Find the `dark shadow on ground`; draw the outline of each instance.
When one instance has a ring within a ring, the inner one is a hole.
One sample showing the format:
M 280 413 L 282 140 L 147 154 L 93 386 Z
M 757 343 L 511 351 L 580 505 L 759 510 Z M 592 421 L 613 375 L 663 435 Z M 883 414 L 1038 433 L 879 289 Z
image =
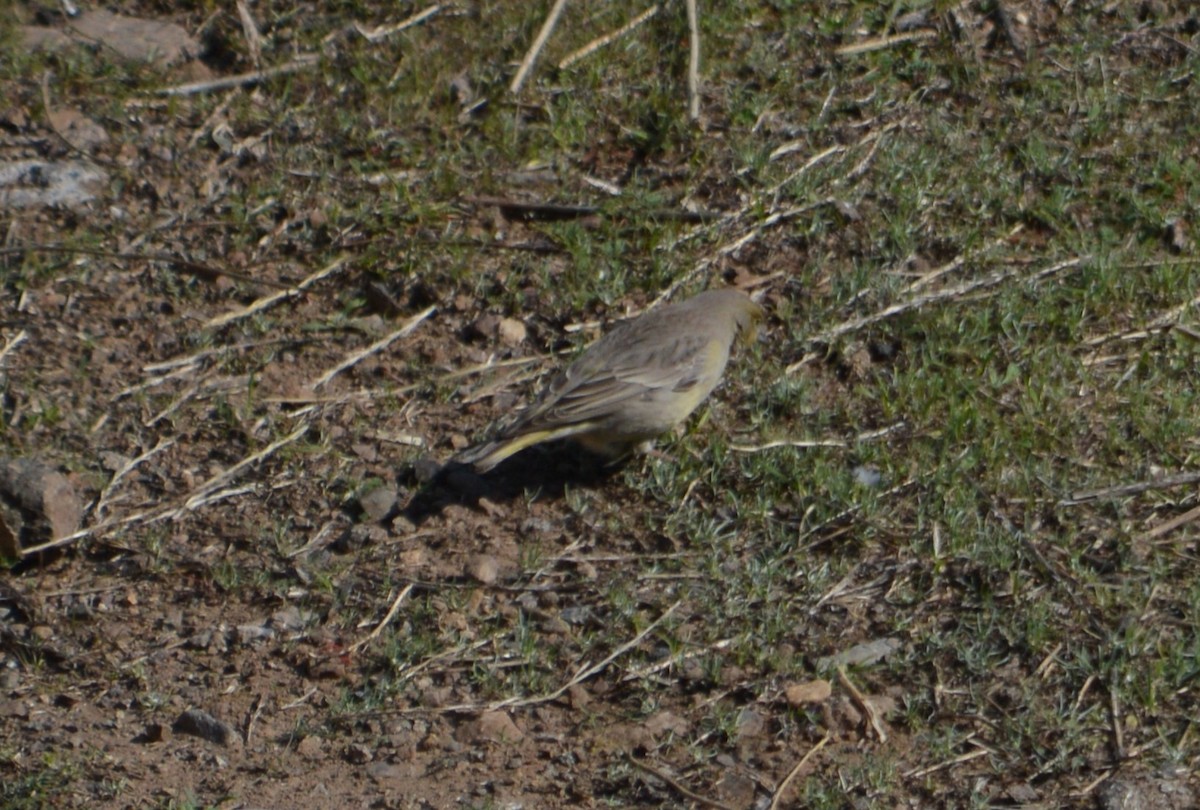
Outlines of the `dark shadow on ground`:
M 431 460 L 418 463 L 412 472 L 415 478 L 424 482 L 398 514 L 418 525 L 450 504 L 477 506 L 481 498 L 497 504 L 533 493 L 542 498 L 561 498 L 567 487 L 598 487 L 623 468 L 626 461 L 613 462 L 589 452 L 570 441 L 560 441 L 532 447 L 507 459 L 489 472 L 481 475 L 470 466 L 452 462 L 440 465 Z

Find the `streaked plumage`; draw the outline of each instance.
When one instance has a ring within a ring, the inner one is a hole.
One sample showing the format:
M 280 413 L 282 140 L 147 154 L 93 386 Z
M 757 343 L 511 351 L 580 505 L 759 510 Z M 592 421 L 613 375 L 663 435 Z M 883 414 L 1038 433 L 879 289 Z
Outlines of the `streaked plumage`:
M 703 292 L 683 302 L 658 308 L 615 327 L 554 377 L 536 401 L 507 424 L 502 424 L 489 442 L 460 453 L 453 461 L 472 465 L 484 473 L 512 455 L 532 445 L 569 437 L 593 452 L 614 459 L 627 455 L 637 446 L 677 426 L 700 405 L 721 379 L 735 338 L 753 339 L 763 310 L 745 294 L 732 288 Z

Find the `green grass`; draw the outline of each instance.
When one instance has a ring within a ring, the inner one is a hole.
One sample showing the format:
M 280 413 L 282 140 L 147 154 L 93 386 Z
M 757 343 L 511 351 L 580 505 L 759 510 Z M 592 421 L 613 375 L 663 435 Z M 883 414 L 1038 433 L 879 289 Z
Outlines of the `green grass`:
M 643 9 L 625 1 L 566 15 L 519 99 L 506 86 L 545 12 L 544 4 L 494 4 L 445 15 L 379 44 L 342 38 L 321 64 L 232 97 L 223 115 L 238 139 L 266 136 L 270 154 L 241 160 L 175 144 L 193 175 L 174 178 L 196 230 L 171 231 L 201 261 L 277 267 L 294 280 L 348 252 L 353 268 L 307 298 L 300 328 L 293 309 L 278 306 L 214 335 L 179 326 L 172 352 L 305 330 L 315 344 L 228 357 L 207 371 L 249 375 L 297 356 L 327 368 L 356 347 L 353 323 L 375 314 L 363 285 L 384 285 L 407 312 L 439 304 L 428 333 L 387 355 L 346 388 L 418 388 L 323 422 L 312 446 L 271 461 L 293 478 L 319 466 L 315 491 L 351 495 L 388 482 L 352 474 L 363 467 L 346 448 L 374 426 L 479 435 L 494 401 L 459 406 L 478 380 L 446 382 L 444 374 L 507 350 L 463 337 L 485 311 L 525 320 L 531 338 L 513 354 L 575 350 L 593 335 L 564 326 L 623 315 L 684 278 L 683 292 L 751 276 L 765 276 L 766 339 L 731 363 L 724 386 L 687 429 L 598 489 L 569 489 L 525 526 L 544 498 L 511 499 L 490 533 L 462 540 L 452 516 L 433 519 L 428 549 L 439 562 L 514 537 L 516 569 L 497 589 L 456 578 L 449 563 L 417 592 L 360 665 L 367 685 L 344 691 L 333 713 L 343 719 L 417 707 L 428 693 L 473 705 L 550 695 L 584 665 L 607 657 L 678 601 L 678 612 L 596 678 L 608 691 L 587 709 L 591 723 L 639 721 L 663 707 L 686 716 L 689 729 L 651 752 L 707 787 L 721 777 L 717 757 L 738 752 L 737 717 L 754 706 L 791 754 L 820 740 L 828 716 L 786 708 L 780 687 L 819 676 L 815 661 L 864 641 L 897 636 L 903 650 L 847 673 L 865 693 L 896 698 L 889 746 L 848 721 L 833 729 L 845 745 L 822 753 L 793 789 L 807 807 L 920 803 L 971 806 L 974 778 L 1027 782 L 1060 801 L 1127 757 L 1138 768 L 1196 762 L 1197 580 L 1193 526 L 1148 540 L 1146 531 L 1195 505 L 1194 491 L 1179 488 L 1073 504 L 1072 493 L 1195 469 L 1200 431 L 1195 307 L 1169 320 L 1183 328 L 1135 334 L 1200 295 L 1194 240 L 1200 199 L 1200 130 L 1189 95 L 1200 71 L 1193 33 L 1183 49 L 1155 35 L 1132 7 L 1037 11 L 1027 53 L 1015 54 L 978 6 L 924 2 L 935 37 L 840 57 L 834 48 L 888 32 L 901 6 L 848 2 L 704 7 L 703 126 L 686 122 L 683 6 L 671 3 L 638 32 L 562 72 L 553 63 Z M 53 68 L 56 99 L 97 99 L 88 114 L 125 122 L 125 102 L 157 86 L 163 77 L 80 54 L 15 58 L 0 66 L 0 85 L 33 110 L 40 102 L 34 78 Z M 381 616 L 378 600 L 406 581 L 387 548 L 365 547 L 356 564 L 318 556 L 304 562 L 306 598 L 349 635 Z M 315 530 L 276 515 L 238 521 L 226 557 L 207 562 L 212 583 L 226 597 L 269 591 L 279 597 L 296 576 L 287 553 Z M 175 417 L 194 440 L 217 447 L 191 467 L 231 463 L 294 427 L 255 389 L 207 398 Z M 26 442 L 84 453 L 61 437 L 88 404 L 92 343 L 74 363 L 81 403 L 32 396 L 0 439 L 14 453 Z M 230 300 L 189 276 L 154 270 L 148 292 L 165 313 L 208 316 L 265 293 L 247 288 Z M 311 47 L 339 25 L 394 16 L 394 10 L 347 4 L 298 22 L 270 3 L 255 11 Z M 599 206 L 599 217 L 554 222 L 510 223 L 469 199 L 486 195 Z M 52 256 L 32 254 L 3 277 L 10 295 L 87 275 Z M 200 95 L 145 114 L 188 135 L 215 110 L 219 99 Z M 93 245 L 123 228 L 102 219 L 58 222 L 64 244 Z M 24 806 L 57 783 L 50 767 L 6 786 Z M 636 804 L 639 779 L 608 762 L 609 800 Z M 626 683 L 621 673 L 657 665 L 665 656 L 696 657 L 701 675 L 687 680 L 682 663 Z M 828 329 L 928 295 L 925 304 L 818 341 Z M 734 216 L 690 226 L 659 214 L 684 205 Z M 486 106 L 467 115 L 450 90 L 461 73 Z M 136 407 L 155 414 L 177 401 L 177 388 L 135 396 Z M 153 567 L 169 571 L 167 534 L 143 532 Z M 1001 272 L 1001 282 L 941 300 L 937 292 Z M 6 386 L 38 391 L 38 369 L 16 368 Z M 1181 217 L 1193 242 L 1177 253 L 1165 233 Z M 330 496 L 308 516 L 319 526 L 346 499 Z M 961 265 L 916 290 L 909 285 L 961 255 Z M 767 783 L 783 777 L 763 742 L 760 763 Z M 228 185 L 206 197 L 190 188 L 208 175 Z M 570 609 L 588 617 L 557 630 L 548 618 Z M 485 250 L 540 239 L 553 251 Z M 587 177 L 622 185 L 618 198 L 596 190 Z M 978 749 L 990 754 L 915 776 Z M 153 447 L 140 411 L 127 424 Z M 587 565 L 557 559 L 571 542 Z M 428 434 L 435 453 L 448 456 L 446 436 Z M 760 228 L 737 252 L 720 250 Z M 841 445 L 744 447 L 816 441 Z

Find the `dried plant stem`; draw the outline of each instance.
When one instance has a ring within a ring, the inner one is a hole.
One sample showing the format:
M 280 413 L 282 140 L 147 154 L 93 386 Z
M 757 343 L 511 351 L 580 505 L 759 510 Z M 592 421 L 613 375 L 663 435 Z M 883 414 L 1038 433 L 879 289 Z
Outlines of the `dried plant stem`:
M 530 71 L 546 41 L 556 25 L 567 3 L 567 0 L 556 0 L 533 44 L 526 54 L 510 86 L 510 92 L 514 95 L 519 93 Z
M 595 39 L 570 54 L 558 63 L 558 68 L 561 70 L 590 55 L 601 48 L 630 33 L 658 13 L 660 6 L 655 4 L 618 29 Z
M 698 17 L 697 0 L 686 0 L 689 34 L 689 60 L 687 84 L 688 92 L 688 117 L 690 121 L 695 122 L 699 119 L 700 108 L 699 87 L 699 71 L 701 48 Z

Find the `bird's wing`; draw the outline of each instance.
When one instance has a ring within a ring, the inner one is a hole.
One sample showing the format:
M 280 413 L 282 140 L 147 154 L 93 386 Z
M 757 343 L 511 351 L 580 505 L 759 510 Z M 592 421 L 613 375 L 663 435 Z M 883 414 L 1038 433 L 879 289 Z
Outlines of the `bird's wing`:
M 610 415 L 623 404 L 637 398 L 668 392 L 678 393 L 687 391 L 697 385 L 706 372 L 706 341 L 700 337 L 676 337 L 660 345 L 636 345 L 615 357 L 601 358 L 605 363 L 593 363 L 586 357 L 566 369 L 553 381 L 537 403 L 504 433 L 511 435 L 600 420 Z

